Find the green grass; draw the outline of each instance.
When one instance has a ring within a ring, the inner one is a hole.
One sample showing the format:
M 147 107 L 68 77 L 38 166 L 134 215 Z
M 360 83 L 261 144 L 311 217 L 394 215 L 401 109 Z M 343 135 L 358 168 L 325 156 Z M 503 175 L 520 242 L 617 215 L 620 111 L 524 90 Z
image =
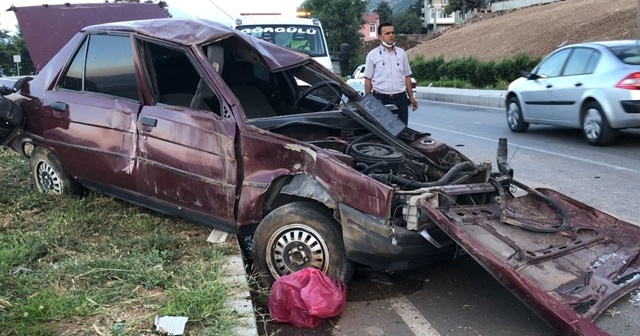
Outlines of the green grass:
M 208 229 L 173 217 L 165 216 L 93 192 L 83 198 L 46 196 L 37 193 L 29 178 L 29 167 L 27 159 L 13 152 L 0 150 L 0 335 L 153 335 L 153 317 L 166 315 L 189 316 L 186 335 L 229 335 L 238 317 L 224 306 L 231 287 L 222 280 L 226 277 L 222 268 L 229 247 L 207 244 Z

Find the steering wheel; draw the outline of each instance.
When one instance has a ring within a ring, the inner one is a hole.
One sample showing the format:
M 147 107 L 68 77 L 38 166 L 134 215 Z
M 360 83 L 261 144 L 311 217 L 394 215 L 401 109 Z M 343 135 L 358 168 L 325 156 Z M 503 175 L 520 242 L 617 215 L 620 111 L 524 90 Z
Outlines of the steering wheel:
M 334 106 L 340 101 L 341 97 L 342 87 L 341 89 L 340 84 L 334 81 L 323 81 L 314 84 L 311 86 L 296 99 L 295 105 L 297 111 L 300 107 L 300 103 L 303 101 L 315 91 L 317 91 L 325 86 L 329 87 L 335 94 L 335 98 L 328 100 L 320 97 L 314 96 L 311 99 L 317 102 L 325 103 L 325 104 L 320 111 L 327 111 L 329 107 Z

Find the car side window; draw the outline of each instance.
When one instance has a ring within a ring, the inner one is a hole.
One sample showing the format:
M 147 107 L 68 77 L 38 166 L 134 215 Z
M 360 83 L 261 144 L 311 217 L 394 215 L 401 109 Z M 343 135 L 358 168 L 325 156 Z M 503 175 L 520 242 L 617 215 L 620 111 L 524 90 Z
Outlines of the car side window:
M 81 46 L 76 53 L 65 74 L 61 79 L 58 84 L 58 88 L 76 91 L 83 91 L 83 73 L 88 39 L 85 39 Z
M 129 36 L 102 35 L 91 35 L 89 41 L 86 62 L 84 90 L 99 93 L 131 99 L 135 100 L 139 100 L 138 88 L 131 40 Z
M 148 70 L 156 92 L 154 93 L 157 103 L 214 112 L 220 117 L 221 102 L 216 93 L 193 64 L 191 60 L 183 50 L 175 49 L 152 43 L 145 43 L 150 66 Z M 214 69 L 220 71 L 224 65 L 224 59 L 215 60 L 221 52 L 215 52 L 216 48 L 205 48 L 205 52 L 212 63 L 216 63 Z
M 592 73 L 596 63 L 591 61 L 598 57 L 595 57 L 597 55 L 596 51 L 590 48 L 574 48 L 568 60 L 563 73 L 564 76 L 580 75 L 585 74 Z
M 594 50 L 589 59 L 589 60 L 586 65 L 585 69 L 585 73 L 587 74 L 591 74 L 594 72 L 597 65 L 600 59 L 601 55 L 600 51 Z
M 571 51 L 571 49 L 563 49 L 553 54 L 543 61 L 539 66 L 536 72 L 537 75 L 547 77 L 556 77 L 560 75 L 564 66 L 565 62 Z

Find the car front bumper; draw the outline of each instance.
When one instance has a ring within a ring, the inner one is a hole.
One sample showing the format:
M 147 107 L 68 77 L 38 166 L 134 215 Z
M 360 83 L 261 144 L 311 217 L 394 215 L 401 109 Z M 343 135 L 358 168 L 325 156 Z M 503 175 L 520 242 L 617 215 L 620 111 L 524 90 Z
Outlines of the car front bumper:
M 387 224 L 385 220 L 371 216 L 348 206 L 339 204 L 344 244 L 347 257 L 353 261 L 373 268 L 390 272 L 416 268 L 441 260 L 454 258 L 456 243 L 445 244 L 451 240 L 438 227 L 428 231 L 431 237 L 446 245 L 439 248 L 428 241 L 417 231 L 411 231 L 401 227 L 394 227 Z

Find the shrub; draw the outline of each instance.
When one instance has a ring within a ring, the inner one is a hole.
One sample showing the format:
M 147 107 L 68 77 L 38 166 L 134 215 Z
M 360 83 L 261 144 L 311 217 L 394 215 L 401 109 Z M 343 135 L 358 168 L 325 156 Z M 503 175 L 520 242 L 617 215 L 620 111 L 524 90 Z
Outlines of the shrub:
M 478 62 L 474 72 L 473 71 L 474 76 L 470 80 L 472 85 L 478 88 L 483 88 L 487 86 L 494 85 L 498 82 L 496 67 L 496 63 L 492 61 L 486 62 Z
M 413 77 L 417 80 L 432 81 L 438 80 L 442 77 L 439 71 L 439 66 L 445 63 L 443 55 L 429 60 L 425 60 L 421 57 L 417 57 L 411 62 L 411 66 L 413 74 Z

